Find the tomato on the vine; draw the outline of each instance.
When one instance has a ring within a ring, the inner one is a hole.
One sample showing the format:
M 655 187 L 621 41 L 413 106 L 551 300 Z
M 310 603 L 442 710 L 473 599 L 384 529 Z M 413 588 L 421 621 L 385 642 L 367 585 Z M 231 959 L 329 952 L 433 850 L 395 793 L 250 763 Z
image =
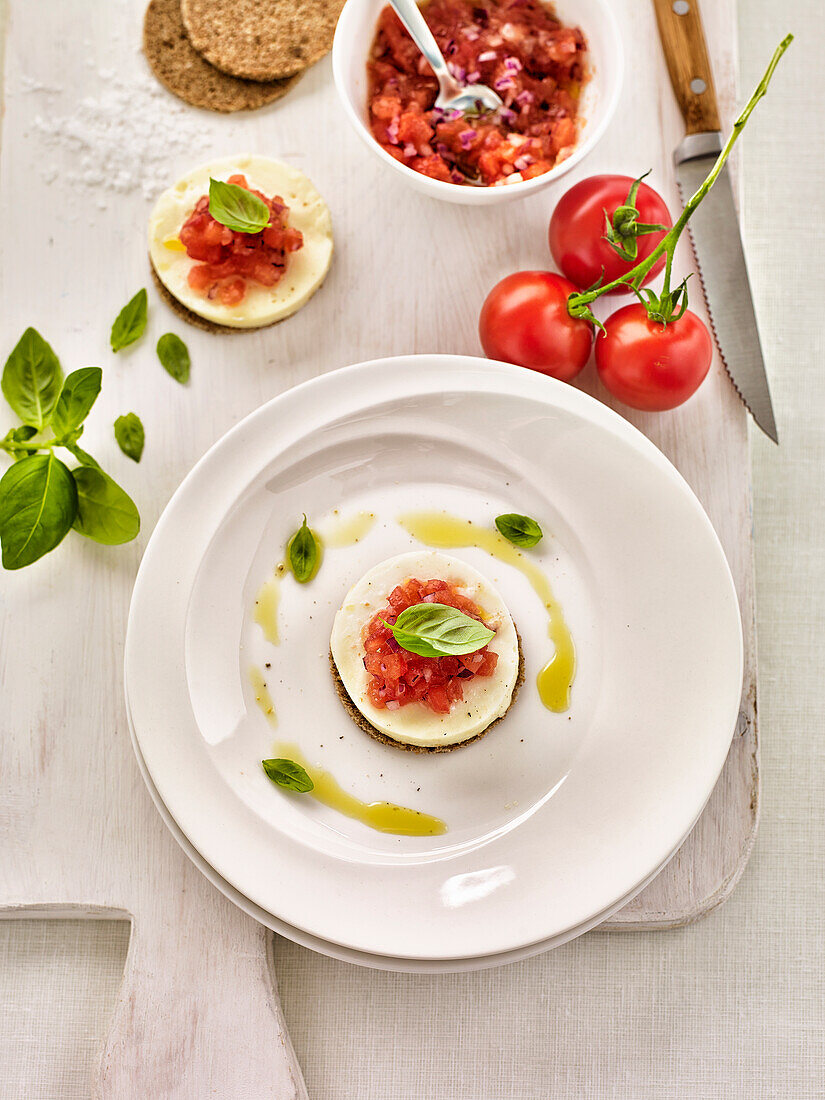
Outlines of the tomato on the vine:
M 480 340 L 487 356 L 526 367 L 568 382 L 581 371 L 588 359 L 592 344 L 593 326 L 588 321 L 570 316 L 567 307 L 568 298 L 578 290 L 570 281 L 555 273 L 536 271 L 523 271 L 504 277 L 489 293 L 482 307 L 479 320 Z
M 706 376 L 711 365 L 713 346 L 712 339 L 705 324 L 690 310 L 665 324 L 651 318 L 643 304 L 633 303 L 616 311 L 604 323 L 604 331 L 597 337 L 595 351 L 596 366 L 600 377 L 607 389 L 624 404 L 639 410 L 660 411 L 672 409 L 682 404 L 696 391 Z
M 605 285 L 627 274 L 635 265 L 648 257 L 663 239 L 673 222 L 662 198 L 648 185 L 623 175 L 597 175 L 582 180 L 565 193 L 556 205 L 549 224 L 549 246 L 554 260 L 563 274 L 579 288 L 589 288 L 600 280 Z M 643 278 L 643 284 L 649 282 L 663 267 L 666 258 L 662 255 Z M 605 238 L 610 231 L 622 255 Z M 607 293 L 621 293 L 627 289 L 619 287 Z M 650 231 L 651 225 L 665 228 Z M 635 196 L 632 188 L 638 184 Z M 606 225 L 606 214 L 611 224 Z

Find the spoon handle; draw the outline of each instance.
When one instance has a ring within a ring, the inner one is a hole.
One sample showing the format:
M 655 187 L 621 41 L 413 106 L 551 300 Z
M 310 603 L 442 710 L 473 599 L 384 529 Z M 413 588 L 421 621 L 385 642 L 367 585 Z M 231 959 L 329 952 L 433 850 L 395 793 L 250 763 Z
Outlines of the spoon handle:
M 440 49 L 415 0 L 390 0 L 391 5 L 419 49 L 431 67 L 439 83 L 442 92 L 455 94 L 458 85 L 449 70 Z

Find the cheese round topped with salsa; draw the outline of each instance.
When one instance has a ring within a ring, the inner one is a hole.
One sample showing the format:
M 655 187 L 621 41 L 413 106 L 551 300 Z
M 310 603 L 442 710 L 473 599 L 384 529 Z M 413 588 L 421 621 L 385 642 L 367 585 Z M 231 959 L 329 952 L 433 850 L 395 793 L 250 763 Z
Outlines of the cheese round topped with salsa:
M 382 562 L 365 574 L 347 595 L 335 617 L 331 638 L 331 656 L 350 701 L 373 728 L 395 741 L 423 748 L 458 744 L 480 734 L 508 711 L 518 679 L 520 660 L 519 643 L 514 623 L 500 595 L 489 581 L 466 563 L 435 551 L 411 552 Z M 424 657 L 403 649 L 395 640 L 390 627 L 407 607 L 428 602 L 452 606 L 494 630 L 494 637 L 478 651 L 458 656 Z
M 191 311 L 215 323 L 236 328 L 260 327 L 288 317 L 302 306 L 322 283 L 331 262 L 333 248 L 331 218 L 326 204 L 307 177 L 295 168 L 258 155 L 222 159 L 194 170 L 160 196 L 149 220 L 150 259 L 160 280 L 179 302 Z M 214 219 L 209 212 L 209 182 L 211 177 L 249 189 L 265 202 L 270 214 L 268 225 L 259 233 L 237 233 Z
M 571 154 L 577 139 L 577 109 L 585 74 L 586 43 L 580 28 L 562 26 L 550 5 L 539 0 L 426 0 L 420 8 L 455 78 L 464 84 L 484 84 L 494 89 L 504 102 L 503 110 L 471 114 L 435 108 L 439 87 L 432 71 L 390 6 L 382 10 L 368 64 L 368 104 L 372 134 L 388 153 L 417 172 L 442 181 L 463 184 L 467 178 L 492 186 L 527 180 L 547 172 Z

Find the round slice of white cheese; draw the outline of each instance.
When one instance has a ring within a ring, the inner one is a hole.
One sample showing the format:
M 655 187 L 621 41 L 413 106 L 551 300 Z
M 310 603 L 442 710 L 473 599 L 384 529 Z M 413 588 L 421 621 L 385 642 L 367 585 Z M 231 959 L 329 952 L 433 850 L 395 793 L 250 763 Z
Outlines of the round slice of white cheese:
M 353 703 L 372 726 L 394 740 L 414 746 L 429 747 L 457 744 L 477 735 L 506 713 L 511 703 L 519 671 L 519 643 L 514 623 L 500 594 L 484 576 L 462 561 L 434 551 L 415 551 L 386 560 L 371 569 L 350 590 L 335 617 L 331 637 L 331 653 L 342 682 Z M 449 714 L 436 713 L 422 703 L 411 703 L 394 710 L 376 708 L 370 701 L 367 692 L 370 676 L 364 665 L 364 631 L 374 614 L 387 607 L 387 598 L 394 588 L 412 578 L 422 581 L 440 579 L 448 582 L 476 604 L 487 625 L 497 633 L 487 647 L 499 656 L 493 676 L 468 679 L 464 685 L 464 701 L 453 703 Z
M 238 328 L 262 327 L 286 318 L 303 306 L 322 283 L 330 266 L 333 249 L 332 227 L 329 209 L 309 179 L 294 167 L 260 156 L 244 155 L 221 159 L 193 170 L 160 196 L 151 214 L 149 225 L 149 247 L 152 264 L 160 280 L 175 298 L 189 310 L 217 324 Z M 299 250 L 288 255 L 285 273 L 277 284 L 269 288 L 247 278 L 245 297 L 237 305 L 227 306 L 192 289 L 188 282 L 189 271 L 199 262 L 188 256 L 178 237 L 181 228 L 201 197 L 208 194 L 210 177 L 224 181 L 234 174 L 243 174 L 250 186 L 269 197 L 280 196 L 289 208 L 288 224 L 303 233 L 303 245 Z

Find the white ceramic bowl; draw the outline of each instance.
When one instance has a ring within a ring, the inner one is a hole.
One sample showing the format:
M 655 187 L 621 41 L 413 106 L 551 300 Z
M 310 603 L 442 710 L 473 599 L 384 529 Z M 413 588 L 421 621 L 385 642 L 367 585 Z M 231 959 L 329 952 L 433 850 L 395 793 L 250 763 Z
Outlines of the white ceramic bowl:
M 387 0 L 347 0 L 338 23 L 332 54 L 334 79 L 338 93 L 351 123 L 375 155 L 420 192 L 443 200 L 470 205 L 492 205 L 533 193 L 549 185 L 580 162 L 595 146 L 609 125 L 619 99 L 624 69 L 624 58 L 621 33 L 608 0 L 556 0 L 553 7 L 564 24 L 581 26 L 588 44 L 590 76 L 582 98 L 581 117 L 584 121 L 576 148 L 571 156 L 547 173 L 520 183 L 486 187 L 461 186 L 429 178 L 400 163 L 382 149 L 369 130 L 367 108 L 367 61 L 378 17 Z

